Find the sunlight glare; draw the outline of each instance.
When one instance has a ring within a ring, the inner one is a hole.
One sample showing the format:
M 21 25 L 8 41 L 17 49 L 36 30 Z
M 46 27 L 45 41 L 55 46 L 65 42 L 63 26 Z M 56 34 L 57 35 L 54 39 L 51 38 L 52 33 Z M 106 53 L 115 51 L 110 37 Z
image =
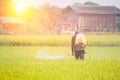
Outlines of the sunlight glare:
M 19 13 L 23 13 L 28 5 L 25 1 L 21 0 L 14 0 L 14 1 L 16 5 L 16 12 Z
M 24 12 L 25 8 L 25 6 L 20 4 L 21 5 L 17 5 L 16 9 L 18 13 L 20 13 Z

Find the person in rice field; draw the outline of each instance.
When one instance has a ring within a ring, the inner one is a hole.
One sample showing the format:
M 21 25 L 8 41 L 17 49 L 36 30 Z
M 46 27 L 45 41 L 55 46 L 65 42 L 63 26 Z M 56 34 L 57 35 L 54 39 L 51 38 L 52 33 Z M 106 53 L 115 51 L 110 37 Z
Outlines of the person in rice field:
M 86 45 L 86 38 L 84 34 L 79 31 L 81 30 L 77 30 L 76 32 L 75 30 L 75 33 L 73 37 L 72 36 L 71 45 L 72 51 L 72 55 L 75 56 L 76 59 L 79 59 L 84 60 L 85 49 Z

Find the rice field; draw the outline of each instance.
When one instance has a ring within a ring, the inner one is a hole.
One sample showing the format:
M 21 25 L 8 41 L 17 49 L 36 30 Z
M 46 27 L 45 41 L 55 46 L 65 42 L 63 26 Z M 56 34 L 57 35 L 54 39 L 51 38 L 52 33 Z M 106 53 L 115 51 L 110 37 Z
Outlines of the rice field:
M 71 45 L 71 41 L 72 35 L 1 35 L 0 38 L 0 45 L 3 46 L 69 46 Z M 120 46 L 120 35 L 86 35 L 87 41 L 87 45 L 90 46 Z
M 0 38 L 0 80 L 120 80 L 120 36 L 118 35 L 86 35 L 87 41 L 87 46 L 86 50 L 87 52 L 85 55 L 85 59 L 84 61 L 80 60 L 75 60 L 74 56 L 71 56 L 71 46 L 70 48 L 71 43 L 71 39 L 72 35 L 1 35 Z
M 72 56 L 71 55 L 71 50 L 70 46 L 64 46 L 66 47 L 60 46 L 10 46 L 12 47 L 6 46 L 0 46 L 0 80 L 120 80 L 120 47 L 118 46 L 114 47 L 106 46 L 102 47 L 104 46 L 87 46 L 86 50 L 87 52 L 87 54 L 85 54 L 85 59 L 84 61 L 78 60 L 74 60 L 76 59 Z M 56 56 L 56 55 L 61 56 L 66 56 L 57 59 Z M 52 58 L 49 58 L 46 56 L 52 56 Z M 45 58 L 43 58 L 39 57 L 41 56 Z M 54 60 L 53 58 L 54 56 L 55 58 Z

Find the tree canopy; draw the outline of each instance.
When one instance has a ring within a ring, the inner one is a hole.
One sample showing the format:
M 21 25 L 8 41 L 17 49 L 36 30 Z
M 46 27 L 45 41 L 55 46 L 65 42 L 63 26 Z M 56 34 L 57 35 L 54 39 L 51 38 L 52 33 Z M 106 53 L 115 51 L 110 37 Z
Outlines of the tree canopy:
M 15 14 L 15 10 L 14 7 L 15 9 L 15 5 L 13 1 L 14 0 L 0 0 L 0 16 L 14 16 Z
M 98 5 L 100 4 L 90 1 L 88 1 L 83 4 L 84 5 Z

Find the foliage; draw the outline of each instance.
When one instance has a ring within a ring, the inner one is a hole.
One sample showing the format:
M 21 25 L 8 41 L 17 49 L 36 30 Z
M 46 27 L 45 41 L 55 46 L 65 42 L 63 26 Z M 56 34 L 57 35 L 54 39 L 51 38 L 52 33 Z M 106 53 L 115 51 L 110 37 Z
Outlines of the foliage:
M 15 16 L 15 5 L 13 1 L 14 0 L 0 0 L 0 16 Z
M 52 33 L 57 25 L 58 25 L 59 20 L 60 21 L 62 14 L 62 9 L 55 6 L 43 5 L 45 6 L 42 6 L 38 8 L 32 7 L 28 7 L 24 13 L 25 14 L 20 15 L 21 17 L 22 18 L 26 20 L 27 22 L 27 30 L 31 30 L 27 33 L 32 32 L 30 33 Z M 29 27 L 30 25 L 32 29 L 29 29 Z M 35 32 L 34 31 L 35 29 Z
M 85 5 L 98 5 L 100 4 L 90 1 L 88 1 L 83 4 Z
M 24 45 L 32 46 L 39 45 L 46 46 L 44 45 L 55 46 L 70 46 L 71 44 L 71 39 L 72 35 L 1 35 L 0 38 L 0 45 L 11 46 L 26 46 Z M 90 46 L 120 46 L 120 39 L 119 35 L 86 35 L 87 41 L 87 45 Z
M 89 80 L 119 80 L 120 78 L 119 74 L 120 72 L 120 63 L 119 59 L 120 55 L 119 53 L 120 51 L 119 47 L 88 47 L 88 48 L 90 52 L 85 56 L 89 57 L 85 59 L 85 61 L 76 60 L 73 58 L 68 58 L 53 60 L 49 60 L 35 59 L 35 56 L 38 51 L 42 49 L 42 47 L 9 47 L 1 46 L 0 49 L 0 71 L 1 77 L 0 75 L 0 80 L 23 80 Z M 70 47 L 44 47 L 48 54 L 51 54 L 52 51 L 55 54 L 70 54 Z M 105 58 L 107 59 L 104 59 Z
M 78 5 L 78 6 L 83 4 L 79 3 L 75 3 L 72 5 L 76 5 L 74 6 Z

